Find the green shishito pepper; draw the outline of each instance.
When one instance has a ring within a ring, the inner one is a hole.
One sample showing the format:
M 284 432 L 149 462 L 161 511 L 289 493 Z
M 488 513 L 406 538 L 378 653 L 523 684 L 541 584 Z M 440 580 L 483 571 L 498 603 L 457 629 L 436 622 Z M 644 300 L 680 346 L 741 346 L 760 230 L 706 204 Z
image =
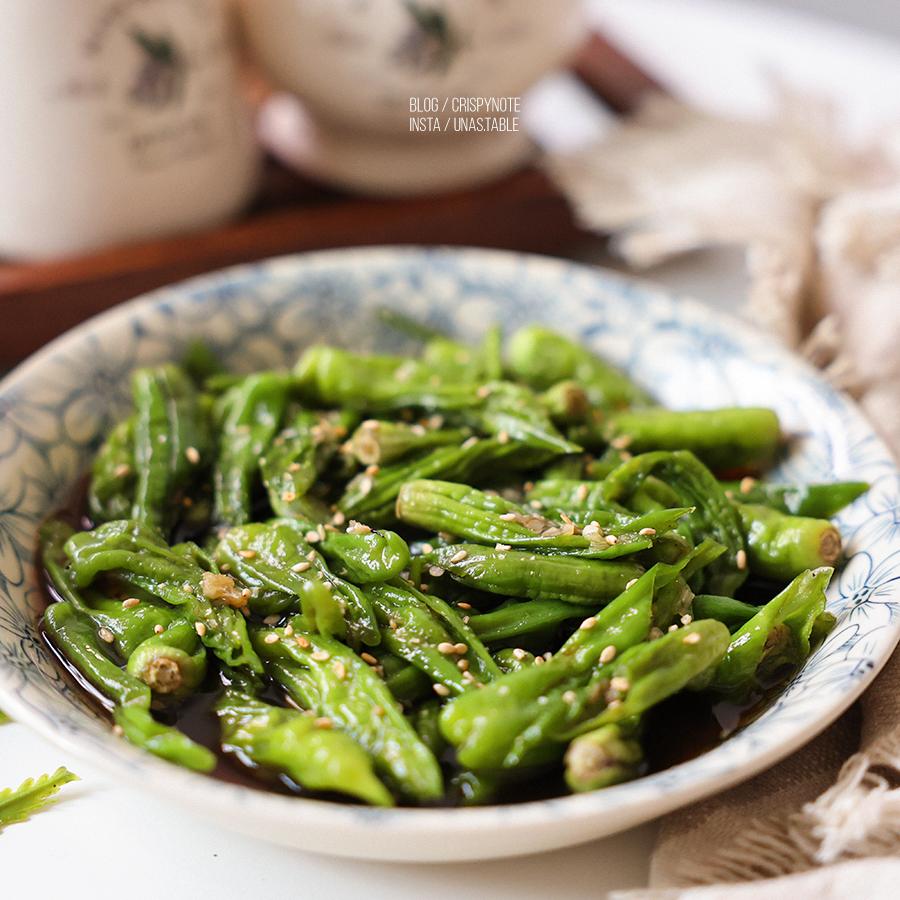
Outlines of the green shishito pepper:
M 82 529 L 51 519 L 40 529 L 43 565 L 53 600 L 46 614 L 47 637 L 106 705 L 124 737 L 161 757 L 207 772 L 217 757 L 171 726 L 199 704 L 213 707 L 223 755 L 266 781 L 375 806 L 488 803 L 547 779 L 580 793 L 638 777 L 647 769 L 643 741 L 651 732 L 648 712 L 675 692 L 690 691 L 707 702 L 754 702 L 803 664 L 833 625 L 824 596 L 832 566 L 841 562 L 840 535 L 828 519 L 868 487 L 855 482 L 808 486 L 720 480 L 749 472 L 760 476 L 783 445 L 777 415 L 767 408 L 667 411 L 627 375 L 578 344 L 539 325 L 524 325 L 507 340 L 492 327 L 474 347 L 393 313 L 381 321 L 421 344 L 412 355 L 366 354 L 326 345 L 310 346 L 291 367 L 236 376 L 195 348 L 185 364 L 144 367 L 132 376 L 133 410 L 111 431 L 91 467 Z M 760 588 L 780 582 L 787 585 L 774 599 L 752 604 Z
M 313 634 L 287 636 L 283 628 L 266 629 L 254 628 L 251 632 L 253 645 L 264 661 L 267 674 L 280 684 L 301 708 L 312 710 L 318 717 L 329 720 L 361 745 L 372 755 L 376 772 L 404 799 L 415 803 L 438 800 L 443 795 L 443 780 L 437 760 L 421 740 L 382 681 L 373 672 L 370 666 L 339 641 Z

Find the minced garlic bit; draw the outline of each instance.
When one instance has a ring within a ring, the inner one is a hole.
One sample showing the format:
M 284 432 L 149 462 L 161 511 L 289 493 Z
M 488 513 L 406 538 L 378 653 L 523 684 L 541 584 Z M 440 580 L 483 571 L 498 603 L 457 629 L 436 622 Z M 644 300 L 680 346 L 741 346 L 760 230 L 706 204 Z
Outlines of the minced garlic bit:
M 351 520 L 346 530 L 350 534 L 361 535 L 371 533 L 372 530 L 369 526 L 354 520 Z
M 198 635 L 202 638 L 206 633 L 206 625 L 202 622 L 196 622 L 195 625 L 195 630 Z
M 696 631 L 688 634 L 681 641 L 686 644 L 696 644 L 700 642 L 701 638 L 701 633 Z
M 244 595 L 244 589 L 237 586 L 233 578 L 227 574 L 210 572 L 204 572 L 201 581 L 201 589 L 204 596 L 211 601 L 219 601 L 229 606 L 239 608 L 247 605 L 248 595 Z

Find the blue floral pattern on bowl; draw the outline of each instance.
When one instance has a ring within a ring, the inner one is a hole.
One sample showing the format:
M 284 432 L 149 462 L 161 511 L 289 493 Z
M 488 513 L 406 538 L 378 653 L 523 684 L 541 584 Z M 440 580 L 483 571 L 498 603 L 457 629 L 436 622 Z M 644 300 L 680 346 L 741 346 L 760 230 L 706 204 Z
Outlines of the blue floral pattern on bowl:
M 825 385 L 812 369 L 749 327 L 637 281 L 555 259 L 483 250 L 435 248 L 376 248 L 317 252 L 226 270 L 160 290 L 93 319 L 52 343 L 8 376 L 0 386 L 0 706 L 39 733 L 108 772 L 198 814 L 262 838 L 309 850 L 381 859 L 476 859 L 550 849 L 590 839 L 636 824 L 748 777 L 796 748 L 832 721 L 859 695 L 893 650 L 900 633 L 900 476 L 889 453 L 851 402 Z M 773 476 L 787 480 L 868 480 L 872 489 L 838 516 L 850 560 L 834 579 L 827 595 L 838 625 L 803 671 L 761 716 L 716 749 L 640 781 L 589 794 L 501 807 L 459 810 L 379 810 L 271 795 L 186 772 L 146 755 L 112 736 L 106 723 L 63 676 L 35 623 L 44 602 L 34 568 L 36 529 L 45 515 L 64 503 L 105 434 L 129 404 L 128 374 L 135 367 L 179 357 L 197 336 L 239 372 L 287 364 L 312 341 L 336 342 L 354 348 L 402 352 L 408 340 L 377 321 L 378 308 L 395 309 L 467 339 L 475 339 L 492 322 L 509 329 L 537 320 L 571 335 L 620 365 L 667 404 L 680 408 L 732 404 L 772 406 L 792 437 L 792 452 Z

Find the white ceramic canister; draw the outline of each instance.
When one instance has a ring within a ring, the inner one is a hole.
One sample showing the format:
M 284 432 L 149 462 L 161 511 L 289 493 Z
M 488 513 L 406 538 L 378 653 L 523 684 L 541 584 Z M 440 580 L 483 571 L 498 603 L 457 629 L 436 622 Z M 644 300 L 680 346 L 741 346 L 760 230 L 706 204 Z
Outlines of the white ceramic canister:
M 74 254 L 109 246 L 204 228 L 224 220 L 245 206 L 257 183 L 259 156 L 249 114 L 239 87 L 232 12 L 226 0 L 0 0 L 0 258 L 38 259 Z
M 533 150 L 522 125 L 522 94 L 544 75 L 566 64 L 584 36 L 582 0 L 240 0 L 239 7 L 251 54 L 274 84 L 299 98 L 312 119 L 311 151 L 304 163 L 310 173 L 346 188 L 388 194 L 431 192 L 475 185 L 521 166 Z

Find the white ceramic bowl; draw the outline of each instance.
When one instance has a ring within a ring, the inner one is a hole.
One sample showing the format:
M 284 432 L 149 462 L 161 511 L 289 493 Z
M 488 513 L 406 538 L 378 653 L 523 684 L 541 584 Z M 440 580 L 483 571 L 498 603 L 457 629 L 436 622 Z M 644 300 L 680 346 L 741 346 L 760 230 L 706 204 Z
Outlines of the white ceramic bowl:
M 715 316 L 706 308 L 603 272 L 553 259 L 480 250 L 378 248 L 319 252 L 226 270 L 155 292 L 98 317 L 54 342 L 4 379 L 0 392 L 0 706 L 40 734 L 111 775 L 220 824 L 282 844 L 324 853 L 397 860 L 481 859 L 557 848 L 609 834 L 678 807 L 748 777 L 789 753 L 827 725 L 858 696 L 890 654 L 900 630 L 900 478 L 890 456 L 852 404 L 824 385 L 810 368 L 738 323 Z M 135 366 L 179 357 L 192 337 L 200 336 L 241 372 L 283 363 L 313 340 L 336 341 L 358 349 L 401 350 L 403 339 L 372 323 L 372 310 L 387 305 L 471 339 L 494 321 L 506 326 L 541 320 L 585 342 L 629 371 L 671 406 L 741 404 L 772 405 L 796 440 L 793 453 L 777 475 L 791 480 L 864 479 L 873 488 L 838 517 L 852 558 L 829 587 L 829 608 L 837 615 L 838 626 L 793 683 L 760 718 L 709 753 L 655 775 L 589 794 L 513 805 L 472 809 L 375 809 L 266 794 L 181 770 L 119 741 L 63 680 L 35 624 L 41 601 L 32 565 L 36 524 L 63 501 L 107 430 L 125 411 L 129 400 L 128 374 Z
M 303 162 L 306 171 L 342 187 L 384 195 L 445 191 L 481 183 L 519 168 L 534 152 L 524 128 L 520 99 L 541 77 L 567 64 L 585 34 L 581 0 L 521 0 L 492 4 L 479 0 L 442 0 L 441 4 L 402 0 L 242 0 L 238 4 L 250 55 L 275 85 L 296 95 L 312 115 L 314 147 Z

